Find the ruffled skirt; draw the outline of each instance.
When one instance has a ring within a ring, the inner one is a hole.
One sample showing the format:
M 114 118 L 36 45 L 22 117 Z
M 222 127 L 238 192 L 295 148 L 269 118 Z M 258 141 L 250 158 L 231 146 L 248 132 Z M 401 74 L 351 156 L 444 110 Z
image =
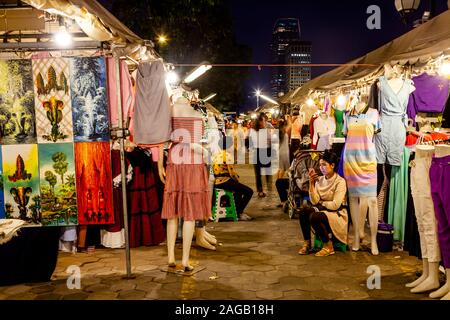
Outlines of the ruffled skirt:
M 205 164 L 175 164 L 168 162 L 166 170 L 166 183 L 164 192 L 164 196 L 162 214 L 163 219 L 183 218 L 185 221 L 202 220 L 211 218 L 211 204 L 210 191 L 208 185 L 208 174 Z

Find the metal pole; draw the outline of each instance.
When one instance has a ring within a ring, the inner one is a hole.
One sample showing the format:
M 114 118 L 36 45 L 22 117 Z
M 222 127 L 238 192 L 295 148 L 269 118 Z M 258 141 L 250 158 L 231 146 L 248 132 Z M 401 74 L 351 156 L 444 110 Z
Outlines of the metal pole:
M 257 95 L 257 110 L 259 107 L 259 95 Z
M 117 104 L 119 120 L 119 130 L 118 137 L 120 145 L 121 174 L 122 190 L 123 209 L 124 221 L 124 227 L 126 250 L 126 277 L 131 279 L 131 258 L 129 240 L 128 212 L 127 203 L 127 198 L 126 171 L 125 160 L 124 141 L 126 137 L 124 132 L 123 113 L 121 95 L 121 78 L 120 57 L 115 56 L 116 83 L 117 99 Z

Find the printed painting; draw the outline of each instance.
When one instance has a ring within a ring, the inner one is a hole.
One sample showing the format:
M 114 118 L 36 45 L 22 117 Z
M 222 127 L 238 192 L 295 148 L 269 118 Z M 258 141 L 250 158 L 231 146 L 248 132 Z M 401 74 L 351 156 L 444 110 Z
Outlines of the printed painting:
M 0 60 L 0 144 L 4 145 L 23 144 L 32 144 L 37 142 L 36 134 L 35 117 L 32 66 L 31 60 Z
M 72 142 L 73 138 L 72 113 L 69 82 L 70 74 L 69 70 L 70 64 L 68 59 L 59 58 L 57 59 L 39 59 L 33 61 L 33 69 L 36 117 L 36 126 L 38 143 Z
M 45 144 L 39 145 L 39 160 L 40 182 L 41 206 L 42 217 L 41 224 L 48 226 L 68 226 L 78 224 L 77 213 L 76 184 L 75 177 L 75 167 L 73 143 L 59 143 L 57 144 Z
M 9 146 L 2 146 L 3 168 L 3 179 L 5 210 L 6 218 L 20 219 L 32 224 L 40 224 L 41 218 L 40 204 L 41 202 L 39 190 L 38 153 L 38 149 L 37 145 L 13 145 Z
M 0 150 L 0 219 L 4 219 L 5 217 L 4 199 L 3 184 L 3 180 L 2 161 L 2 157 L 1 148 Z
M 76 181 L 77 187 L 78 218 L 79 224 L 109 224 L 114 223 L 113 201 L 112 190 L 112 174 L 110 148 L 109 143 L 103 142 L 98 142 L 92 143 L 84 142 L 75 144 Z
M 71 79 L 70 83 L 71 91 L 72 105 L 73 127 L 74 141 L 79 142 L 90 142 L 109 141 L 109 123 L 106 75 L 106 66 L 104 58 L 74 58 L 70 60 L 71 62 Z

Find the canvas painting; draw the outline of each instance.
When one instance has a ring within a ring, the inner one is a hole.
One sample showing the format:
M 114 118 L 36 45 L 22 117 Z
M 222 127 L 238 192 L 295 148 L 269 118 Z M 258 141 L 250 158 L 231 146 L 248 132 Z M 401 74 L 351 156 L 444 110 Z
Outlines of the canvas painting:
M 35 100 L 36 126 L 38 143 L 73 142 L 72 109 L 71 104 L 69 80 L 70 76 L 69 72 L 70 64 L 68 59 L 60 58 L 56 59 L 39 59 L 33 61 L 33 72 Z
M 4 219 L 5 217 L 4 199 L 3 184 L 3 180 L 2 161 L 2 157 L 1 148 L 0 150 L 0 219 Z
M 4 145 L 23 144 L 32 144 L 37 142 L 35 119 L 34 96 L 33 86 L 32 67 L 31 60 L 0 60 L 0 144 Z
M 106 71 L 105 58 L 74 58 L 70 60 L 71 64 L 71 80 L 70 82 L 72 105 L 73 127 L 74 141 L 79 142 L 104 142 L 109 141 L 109 122 L 107 92 Z
M 57 144 L 45 144 L 39 145 L 39 163 L 40 179 L 41 211 L 42 215 L 41 224 L 48 226 L 66 226 L 77 225 L 78 221 L 77 216 L 76 182 L 75 177 L 75 167 L 73 143 L 59 143 Z
M 81 225 L 92 224 L 109 224 L 114 223 L 113 201 L 112 188 L 112 176 L 110 146 L 108 142 L 84 142 L 75 144 L 76 181 L 77 187 L 78 220 Z
M 31 224 L 40 224 L 41 219 L 39 183 L 38 160 L 38 149 L 37 145 L 12 145 L 10 146 L 2 146 L 3 174 L 4 199 L 5 205 L 5 212 L 6 218 L 21 219 Z

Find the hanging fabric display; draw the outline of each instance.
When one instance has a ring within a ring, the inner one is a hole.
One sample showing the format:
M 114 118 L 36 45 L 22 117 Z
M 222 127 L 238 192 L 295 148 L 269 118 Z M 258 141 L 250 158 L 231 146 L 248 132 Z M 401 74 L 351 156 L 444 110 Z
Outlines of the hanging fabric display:
M 32 73 L 32 65 L 30 60 L 0 60 L 0 143 L 4 145 L 23 144 L 32 144 L 37 142 L 36 135 L 35 119 L 34 100 Z
M 3 171 L 2 166 L 3 168 L 2 161 L 2 156 L 1 147 L 0 150 L 0 219 L 1 219 L 5 218 L 4 203 L 4 198 L 3 181 Z
M 32 224 L 39 224 L 41 221 L 39 183 L 38 160 L 38 150 L 37 145 L 14 145 L 12 146 L 2 146 L 3 164 L 3 181 L 5 209 L 6 218 L 13 219 L 20 219 Z
M 70 77 L 69 68 L 69 60 L 61 58 L 59 59 L 43 59 L 33 60 L 33 71 L 36 117 L 37 139 L 39 143 L 70 142 L 73 141 L 72 111 L 69 81 Z
M 42 223 L 43 225 L 52 226 L 68 226 L 77 224 L 77 208 L 74 155 L 72 142 L 62 144 L 45 144 L 39 145 L 39 158 L 40 180 Z
M 112 175 L 110 149 L 109 143 L 102 142 L 90 143 L 75 143 L 76 182 L 77 186 L 78 219 L 80 224 L 109 224 L 114 223 L 113 199 L 112 190 Z
M 104 58 L 74 58 L 70 60 L 71 66 L 71 78 L 70 82 L 72 105 L 74 141 L 81 142 L 109 141 L 109 123 L 106 76 L 106 66 Z

